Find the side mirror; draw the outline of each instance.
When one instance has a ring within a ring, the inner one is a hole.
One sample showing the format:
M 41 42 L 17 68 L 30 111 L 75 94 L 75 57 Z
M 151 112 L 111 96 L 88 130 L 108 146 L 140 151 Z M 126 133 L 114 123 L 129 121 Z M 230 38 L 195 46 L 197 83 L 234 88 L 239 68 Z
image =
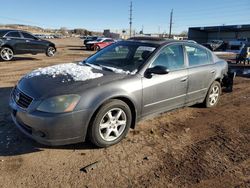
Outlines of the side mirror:
M 147 69 L 145 73 L 145 76 L 151 78 L 152 76 L 152 74 L 156 74 L 161 75 L 168 74 L 169 72 L 169 70 L 164 66 L 157 65 L 157 66 L 150 68 Z

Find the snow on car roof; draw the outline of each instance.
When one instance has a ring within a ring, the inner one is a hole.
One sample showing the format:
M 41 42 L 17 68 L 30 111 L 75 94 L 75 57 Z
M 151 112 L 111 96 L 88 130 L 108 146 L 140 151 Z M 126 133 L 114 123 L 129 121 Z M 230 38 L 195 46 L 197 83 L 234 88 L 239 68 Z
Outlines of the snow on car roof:
M 74 81 L 84 81 L 86 80 L 98 78 L 103 76 L 103 74 L 99 73 L 95 73 L 92 71 L 92 67 L 90 67 L 83 65 L 79 63 L 78 64 L 72 63 L 68 63 L 66 64 L 61 64 L 43 68 L 40 68 L 29 73 L 24 77 L 29 78 L 30 78 L 42 75 L 46 75 L 51 77 L 54 78 L 60 75 L 71 76 Z M 71 79 L 67 80 L 66 81 L 71 81 Z M 63 79 L 62 82 L 66 82 Z

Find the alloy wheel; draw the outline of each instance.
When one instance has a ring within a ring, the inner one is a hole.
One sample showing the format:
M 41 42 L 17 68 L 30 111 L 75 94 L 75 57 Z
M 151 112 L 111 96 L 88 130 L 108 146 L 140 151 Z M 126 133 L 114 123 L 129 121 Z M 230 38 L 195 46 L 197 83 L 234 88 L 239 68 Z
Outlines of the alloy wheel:
M 3 48 L 1 51 L 1 58 L 6 61 L 11 61 L 9 60 L 13 59 L 14 55 L 13 51 L 9 48 Z
M 209 95 L 209 102 L 211 106 L 215 105 L 217 102 L 219 97 L 220 91 L 219 87 L 216 85 L 212 88 L 212 89 Z
M 56 51 L 54 47 L 49 47 L 47 53 L 49 57 L 54 56 L 54 55 Z
M 102 117 L 99 127 L 99 132 L 102 139 L 109 142 L 113 141 L 117 139 L 121 136 L 124 131 L 126 127 L 127 122 L 127 118 L 125 112 L 120 108 L 114 108 L 110 110 Z

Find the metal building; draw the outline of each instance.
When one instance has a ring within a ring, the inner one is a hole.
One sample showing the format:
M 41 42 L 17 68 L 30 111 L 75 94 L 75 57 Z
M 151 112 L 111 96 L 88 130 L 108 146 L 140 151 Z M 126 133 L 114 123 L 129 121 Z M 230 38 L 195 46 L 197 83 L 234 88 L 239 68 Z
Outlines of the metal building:
M 209 42 L 213 40 L 218 40 L 229 41 L 242 40 L 246 41 L 246 40 L 250 41 L 250 24 L 248 25 L 228 25 L 218 26 L 198 27 L 191 27 L 189 28 L 188 37 L 189 40 L 193 40 L 199 43 L 205 43 Z

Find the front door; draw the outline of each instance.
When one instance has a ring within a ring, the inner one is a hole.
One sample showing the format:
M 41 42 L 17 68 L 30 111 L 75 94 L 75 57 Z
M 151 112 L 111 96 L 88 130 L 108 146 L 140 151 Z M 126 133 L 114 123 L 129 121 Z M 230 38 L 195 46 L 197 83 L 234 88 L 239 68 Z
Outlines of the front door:
M 169 73 L 164 75 L 154 75 L 150 78 L 142 77 L 143 90 L 143 100 L 142 117 L 150 114 L 155 113 L 166 111 L 176 108 L 184 106 L 186 98 L 188 78 L 186 66 L 185 64 L 182 45 L 176 44 L 174 45 L 166 46 L 158 53 L 149 68 L 156 67 L 154 66 L 160 65 L 166 67 L 169 71 Z
M 38 53 L 45 52 L 46 47 L 44 43 L 43 42 L 32 35 L 28 33 L 24 32 L 22 32 L 23 38 L 24 36 L 24 42 L 25 40 L 27 47 L 27 51 L 28 49 L 29 53 Z

